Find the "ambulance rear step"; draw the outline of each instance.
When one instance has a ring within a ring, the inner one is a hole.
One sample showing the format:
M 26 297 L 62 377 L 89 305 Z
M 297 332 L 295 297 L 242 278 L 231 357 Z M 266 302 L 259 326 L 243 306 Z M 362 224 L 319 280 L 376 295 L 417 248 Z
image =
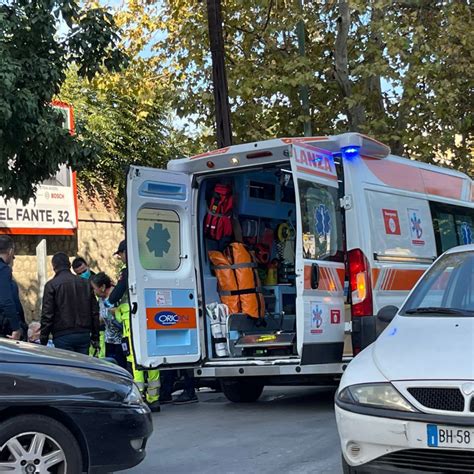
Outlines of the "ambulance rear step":
M 292 347 L 294 343 L 295 339 L 295 333 L 282 333 L 276 332 L 278 333 L 272 333 L 262 334 L 262 333 L 251 335 L 244 335 L 239 338 L 235 343 L 235 348 L 248 348 L 257 347 L 261 348 L 266 347 Z

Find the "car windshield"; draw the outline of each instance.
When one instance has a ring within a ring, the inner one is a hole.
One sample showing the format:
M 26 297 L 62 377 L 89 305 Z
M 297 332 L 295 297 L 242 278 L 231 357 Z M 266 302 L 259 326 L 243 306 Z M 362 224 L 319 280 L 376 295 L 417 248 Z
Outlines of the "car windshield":
M 400 313 L 407 316 L 436 316 L 440 317 L 459 316 L 474 316 L 474 251 L 449 254 L 442 258 L 430 268 L 414 291 L 407 300 Z

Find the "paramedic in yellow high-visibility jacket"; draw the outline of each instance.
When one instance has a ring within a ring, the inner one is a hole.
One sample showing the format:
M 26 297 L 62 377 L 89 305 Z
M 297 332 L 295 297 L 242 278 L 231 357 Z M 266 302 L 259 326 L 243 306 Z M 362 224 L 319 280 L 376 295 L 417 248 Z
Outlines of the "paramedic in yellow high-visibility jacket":
M 123 327 L 123 341 L 127 346 L 127 361 L 135 382 L 144 397 L 150 408 L 154 412 L 160 411 L 159 395 L 160 387 L 160 373 L 158 369 L 146 370 L 138 370 L 135 364 L 131 340 L 130 319 L 130 307 L 128 297 L 128 273 L 126 257 L 126 241 L 123 239 L 114 255 L 118 255 L 124 265 L 121 270 L 119 280 L 116 286 L 109 296 L 108 300 L 108 304 L 115 307 L 115 316 L 118 322 L 122 323 Z

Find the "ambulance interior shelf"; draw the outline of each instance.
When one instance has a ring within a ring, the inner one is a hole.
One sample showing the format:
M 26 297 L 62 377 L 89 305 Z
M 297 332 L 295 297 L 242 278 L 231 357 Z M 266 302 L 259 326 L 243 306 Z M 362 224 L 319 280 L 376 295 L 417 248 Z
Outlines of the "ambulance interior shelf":
M 225 355 L 240 356 L 290 354 L 294 351 L 296 314 L 294 278 L 295 220 L 295 193 L 290 173 L 284 173 L 279 167 L 229 176 L 219 179 L 205 179 L 200 184 L 201 189 L 200 214 L 204 223 L 201 258 L 203 264 L 204 296 L 208 311 L 208 336 L 214 343 L 209 349 L 220 358 Z M 239 262 L 233 270 L 237 275 L 245 272 L 253 278 L 255 292 L 246 284 L 239 297 L 258 303 L 251 306 L 251 311 L 244 312 L 228 297 L 236 297 L 232 292 L 232 284 L 227 290 L 220 288 L 216 276 L 215 268 L 224 269 L 236 263 L 229 254 L 246 254 L 246 248 L 252 256 Z M 224 318 L 219 327 L 215 321 L 219 318 Z M 226 308 L 219 307 L 223 303 L 230 303 Z M 224 340 L 228 347 L 226 351 L 223 346 Z M 226 222 L 218 223 L 223 216 Z

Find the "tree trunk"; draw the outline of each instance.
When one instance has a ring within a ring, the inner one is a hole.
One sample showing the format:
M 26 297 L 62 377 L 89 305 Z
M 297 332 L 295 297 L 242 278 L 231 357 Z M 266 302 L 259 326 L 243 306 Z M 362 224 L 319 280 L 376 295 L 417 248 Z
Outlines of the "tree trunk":
M 348 0 L 338 0 L 339 16 L 337 22 L 337 32 L 334 55 L 335 59 L 335 78 L 342 92 L 344 98 L 352 98 L 352 84 L 349 75 L 348 52 L 347 45 L 351 20 Z M 349 130 L 359 132 L 365 121 L 365 109 L 363 104 L 354 104 L 346 108 L 346 112 L 348 116 L 349 124 Z
M 225 56 L 223 34 L 221 5 L 220 0 L 207 0 L 208 24 L 209 32 L 210 46 L 212 57 L 213 81 L 213 88 L 215 104 L 215 110 L 217 143 L 219 148 L 232 145 L 232 136 L 230 112 L 225 64 Z
M 384 47 L 382 35 L 380 31 L 380 27 L 384 17 L 384 10 L 379 6 L 377 6 L 377 0 L 371 2 L 371 19 L 370 32 L 368 44 L 369 51 L 365 60 L 368 64 L 379 62 L 383 60 L 382 56 Z M 366 81 L 367 101 L 366 110 L 367 114 L 372 118 L 381 119 L 385 119 L 386 112 L 383 99 L 380 75 L 370 75 Z M 379 133 L 385 133 L 387 130 L 379 130 Z

